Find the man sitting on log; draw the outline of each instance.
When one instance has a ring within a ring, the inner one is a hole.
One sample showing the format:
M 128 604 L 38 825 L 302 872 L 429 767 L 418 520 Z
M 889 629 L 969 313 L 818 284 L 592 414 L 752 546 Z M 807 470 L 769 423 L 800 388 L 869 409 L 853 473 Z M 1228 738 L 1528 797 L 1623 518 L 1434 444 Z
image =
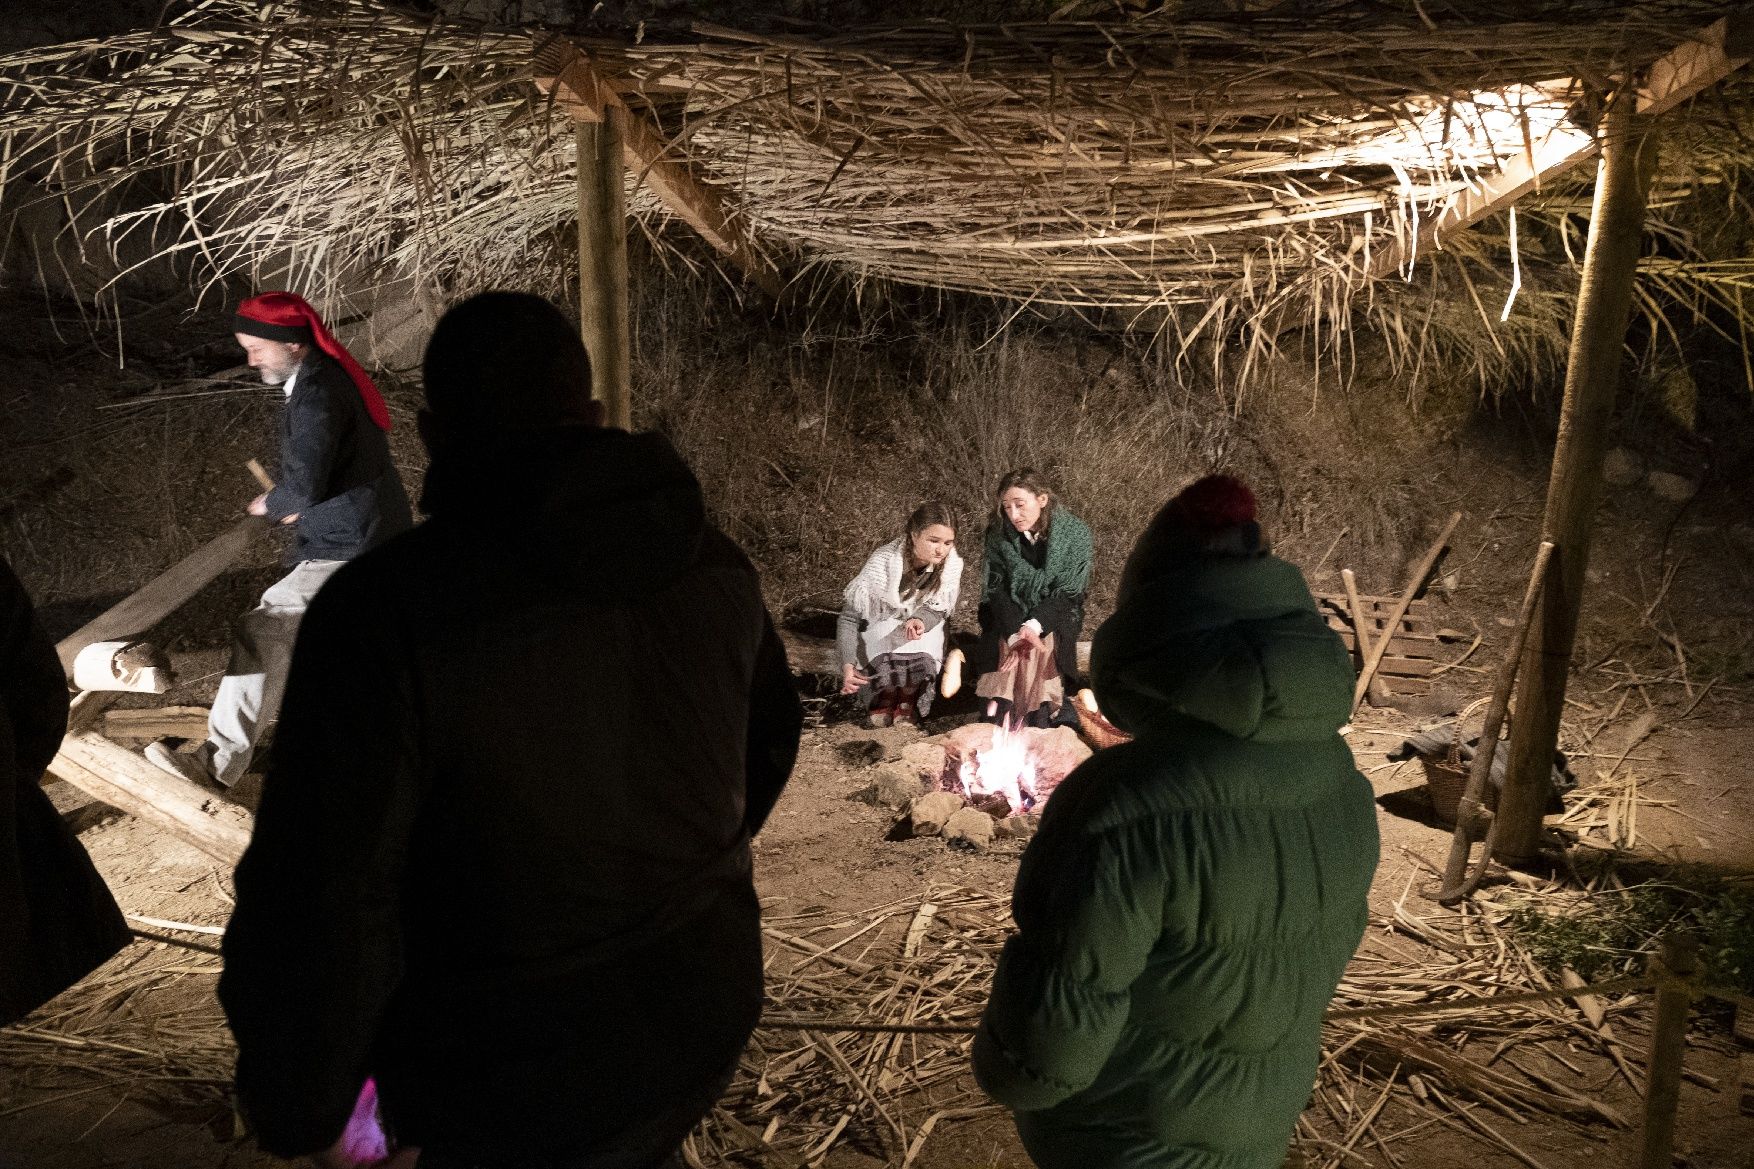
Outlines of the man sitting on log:
M 342 1167 L 371 1160 L 341 1137 L 370 1077 L 401 1166 L 418 1146 L 420 1169 L 647 1169 L 672 1164 L 683 1139 L 722 1092 L 761 1010 L 762 952 L 749 842 L 776 801 L 796 756 L 802 711 L 753 566 L 708 520 L 698 481 L 662 437 L 600 427 L 585 348 L 555 307 L 527 294 L 487 293 L 450 310 L 427 347 L 421 432 L 433 457 L 422 501 L 428 521 L 339 570 L 315 600 L 302 627 L 254 838 L 239 867 L 219 992 L 239 1045 L 238 1095 L 264 1149 Z
M 410 505 L 391 460 L 386 436 L 392 424 L 385 403 L 368 375 L 324 327 L 311 305 L 292 293 L 270 292 L 242 301 L 233 319 L 236 338 L 265 384 L 282 386 L 285 394 L 278 483 L 248 504 L 247 512 L 295 529 L 295 539 L 286 559 L 293 571 L 265 591 L 258 605 L 239 620 L 229 664 L 210 711 L 208 739 L 192 753 L 176 754 L 163 742 L 147 745 L 146 757 L 168 772 L 195 781 L 231 786 L 246 773 L 262 730 L 277 714 L 299 622 L 317 591 L 342 563 L 411 526 Z

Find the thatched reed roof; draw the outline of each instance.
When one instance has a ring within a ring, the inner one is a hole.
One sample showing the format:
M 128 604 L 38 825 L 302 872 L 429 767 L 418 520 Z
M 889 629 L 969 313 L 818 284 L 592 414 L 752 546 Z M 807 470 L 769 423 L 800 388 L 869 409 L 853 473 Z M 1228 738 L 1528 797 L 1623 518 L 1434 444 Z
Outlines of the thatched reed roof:
M 755 242 L 791 274 L 815 267 L 1036 302 L 1142 311 L 1163 307 L 1185 342 L 1239 322 L 1341 316 L 1385 248 L 1407 255 L 1418 218 L 1451 194 L 1595 120 L 1605 94 L 1735 5 L 1686 2 L 1547 4 L 1522 21 L 1465 20 L 1434 5 L 1292 2 L 1266 12 L 1197 19 L 1165 12 L 1123 20 L 965 27 L 930 22 L 817 38 L 762 36 L 698 26 L 685 43 L 574 42 L 697 174 L 725 190 Z M 290 256 L 318 296 L 345 276 L 412 277 L 460 290 L 493 284 L 561 291 L 571 266 L 575 181 L 570 121 L 530 84 L 539 34 L 415 18 L 369 0 L 274 5 L 253 0 L 199 0 L 155 31 L 0 58 L 5 178 L 29 169 L 60 196 L 148 177 L 161 196 L 94 226 L 108 239 L 149 228 L 211 276 L 256 270 Z M 1736 106 L 1700 112 L 1734 140 L 1723 151 L 1739 166 Z M 629 203 L 649 228 L 665 211 L 635 190 Z M 1694 135 L 1703 159 L 1724 133 Z
M 1099 307 L 1212 302 L 1216 293 L 1260 301 L 1408 231 L 1415 214 L 1577 123 L 1607 91 L 1611 75 L 1639 70 L 1710 20 L 1707 11 L 1630 9 L 1585 20 L 1427 27 L 1412 9 L 1351 5 L 1199 21 L 1160 16 L 1130 22 L 872 29 L 822 42 L 711 31 L 699 44 L 598 50 L 606 70 L 634 76 L 702 170 L 741 195 L 760 236 L 879 275 L 920 283 Z

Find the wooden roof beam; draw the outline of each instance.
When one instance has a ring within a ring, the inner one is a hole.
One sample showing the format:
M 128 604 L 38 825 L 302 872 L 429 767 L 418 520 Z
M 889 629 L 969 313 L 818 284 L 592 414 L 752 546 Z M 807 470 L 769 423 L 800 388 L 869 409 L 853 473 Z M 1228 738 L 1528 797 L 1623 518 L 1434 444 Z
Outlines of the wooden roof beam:
M 1525 154 L 1505 165 L 1499 174 L 1453 194 L 1434 215 L 1421 221 L 1412 250 L 1414 257 L 1440 245 L 1442 237 L 1464 229 L 1511 204 L 1541 185 L 1600 153 L 1596 136 L 1571 135 L 1550 137 L 1530 154 Z M 1754 12 L 1744 12 L 1719 20 L 1652 64 L 1638 93 L 1637 113 L 1650 117 L 1668 111 L 1730 75 L 1754 57 Z M 1370 278 L 1389 275 L 1407 261 L 1406 245 L 1396 242 L 1374 253 L 1367 274 Z
M 672 213 L 687 224 L 769 295 L 778 298 L 784 282 L 772 264 L 754 248 L 720 188 L 696 177 L 665 137 L 654 129 L 649 117 L 629 111 L 619 94 L 593 69 L 586 55 L 564 38 L 555 37 L 544 43 L 536 53 L 534 80 L 539 89 L 579 122 L 601 122 L 607 109 L 619 109 L 624 162 Z

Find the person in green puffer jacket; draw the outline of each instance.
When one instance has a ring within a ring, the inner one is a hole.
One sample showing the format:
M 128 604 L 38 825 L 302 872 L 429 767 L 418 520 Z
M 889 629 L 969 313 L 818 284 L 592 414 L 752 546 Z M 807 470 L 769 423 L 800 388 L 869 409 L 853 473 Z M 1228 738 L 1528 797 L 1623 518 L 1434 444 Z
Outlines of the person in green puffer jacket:
M 1123 574 L 1116 612 L 1095 634 L 1091 676 L 1104 715 L 1135 739 L 1089 758 L 1054 792 L 1020 865 L 1012 905 L 1019 932 L 1006 942 L 972 1053 L 977 1080 L 991 1096 L 1012 1109 L 1023 1145 L 1041 1169 L 1279 1169 L 1316 1074 L 1322 1015 L 1363 932 L 1379 845 L 1372 791 L 1337 732 L 1349 717 L 1353 676 L 1347 652 L 1322 620 L 1299 569 L 1266 553 L 1248 489 L 1234 478 L 1212 475 L 1173 498 L 1139 540 Z

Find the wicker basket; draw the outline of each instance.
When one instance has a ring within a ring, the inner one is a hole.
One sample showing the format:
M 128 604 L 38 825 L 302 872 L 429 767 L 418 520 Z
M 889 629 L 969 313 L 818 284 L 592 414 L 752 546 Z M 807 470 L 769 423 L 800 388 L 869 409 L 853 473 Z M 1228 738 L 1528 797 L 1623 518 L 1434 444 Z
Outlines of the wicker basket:
M 1444 758 L 1437 759 L 1424 755 L 1419 756 L 1427 781 L 1428 794 L 1435 814 L 1446 823 L 1453 825 L 1457 822 L 1460 799 L 1465 795 L 1472 763 L 1461 758 L 1461 745 L 1465 723 L 1489 700 L 1480 698 L 1462 710 L 1455 720 L 1450 746 Z M 1482 805 L 1495 810 L 1497 793 L 1489 783 L 1482 795 Z
M 1131 741 L 1132 736 L 1118 729 L 1103 716 L 1096 705 L 1094 697 L 1088 690 L 1081 690 L 1074 701 L 1079 719 L 1079 732 L 1096 751 Z

